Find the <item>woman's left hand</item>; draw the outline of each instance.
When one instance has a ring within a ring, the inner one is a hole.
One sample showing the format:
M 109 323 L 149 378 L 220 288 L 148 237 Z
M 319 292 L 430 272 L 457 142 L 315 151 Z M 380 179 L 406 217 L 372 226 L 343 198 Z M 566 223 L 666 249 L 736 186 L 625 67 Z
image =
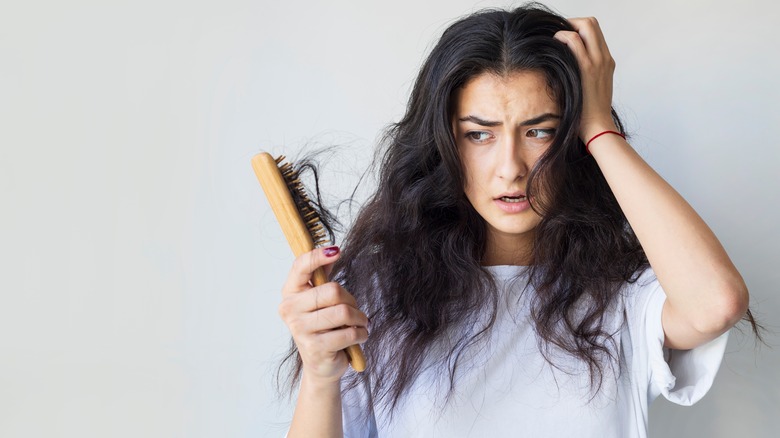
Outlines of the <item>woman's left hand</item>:
M 615 68 L 615 62 L 610 53 L 604 37 L 597 20 L 591 16 L 587 18 L 573 18 L 568 20 L 576 31 L 559 31 L 553 36 L 568 46 L 572 51 L 577 59 L 580 68 L 583 93 L 583 109 L 580 130 L 580 137 L 585 143 L 595 135 L 606 130 L 617 130 L 611 115 L 611 110 L 613 83 L 613 75 Z

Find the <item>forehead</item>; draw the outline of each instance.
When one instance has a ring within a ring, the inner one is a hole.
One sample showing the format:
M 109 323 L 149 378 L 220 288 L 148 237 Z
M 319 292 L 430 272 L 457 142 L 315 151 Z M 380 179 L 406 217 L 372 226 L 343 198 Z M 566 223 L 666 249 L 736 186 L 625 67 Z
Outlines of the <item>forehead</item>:
M 482 73 L 472 78 L 463 86 L 457 89 L 454 94 L 454 100 L 455 116 L 479 115 L 493 119 L 505 119 L 513 114 L 518 117 L 548 113 L 559 114 L 558 106 L 543 74 L 536 71 L 518 71 L 503 75 L 492 73 Z

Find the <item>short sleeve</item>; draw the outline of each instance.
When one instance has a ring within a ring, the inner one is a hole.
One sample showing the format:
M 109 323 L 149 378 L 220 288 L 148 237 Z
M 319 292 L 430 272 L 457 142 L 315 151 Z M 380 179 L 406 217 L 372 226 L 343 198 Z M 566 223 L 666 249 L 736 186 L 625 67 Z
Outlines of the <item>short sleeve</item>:
M 632 336 L 635 357 L 647 364 L 648 392 L 648 401 L 652 402 L 658 395 L 662 395 L 671 402 L 681 405 L 689 406 L 700 400 L 711 387 L 723 357 L 728 337 L 728 332 L 709 342 L 690 350 L 674 350 L 663 347 L 665 337 L 662 325 L 662 309 L 667 297 L 652 270 L 648 269 L 641 275 L 634 288 L 634 296 L 628 298 L 627 309 L 629 325 L 633 325 Z

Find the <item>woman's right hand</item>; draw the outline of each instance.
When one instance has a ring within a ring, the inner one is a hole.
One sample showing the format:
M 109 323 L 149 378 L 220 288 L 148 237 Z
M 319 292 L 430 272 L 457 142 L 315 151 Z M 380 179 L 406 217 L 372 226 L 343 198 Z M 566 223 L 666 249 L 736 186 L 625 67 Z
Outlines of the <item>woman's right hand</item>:
M 303 361 L 303 372 L 307 379 L 314 379 L 324 383 L 338 382 L 348 368 L 348 360 L 344 349 L 352 345 L 365 342 L 368 337 L 367 325 L 368 317 L 358 309 L 354 297 L 336 282 L 329 282 L 313 288 L 310 282 L 312 274 L 317 268 L 329 266 L 339 259 L 339 251 L 337 247 L 315 249 L 296 258 L 282 291 L 283 300 L 279 307 L 279 314 L 289 329 Z

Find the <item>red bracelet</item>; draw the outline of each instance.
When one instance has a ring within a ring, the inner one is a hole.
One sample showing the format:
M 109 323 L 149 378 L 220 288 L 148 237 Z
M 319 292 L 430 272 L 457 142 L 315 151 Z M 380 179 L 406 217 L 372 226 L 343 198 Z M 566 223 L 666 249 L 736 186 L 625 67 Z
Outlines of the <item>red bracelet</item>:
M 590 143 L 592 142 L 599 137 L 605 134 L 615 134 L 621 137 L 625 140 L 625 138 L 626 138 L 624 134 L 616 131 L 608 130 L 607 130 L 593 136 L 585 145 L 587 154 L 590 154 L 589 147 Z

